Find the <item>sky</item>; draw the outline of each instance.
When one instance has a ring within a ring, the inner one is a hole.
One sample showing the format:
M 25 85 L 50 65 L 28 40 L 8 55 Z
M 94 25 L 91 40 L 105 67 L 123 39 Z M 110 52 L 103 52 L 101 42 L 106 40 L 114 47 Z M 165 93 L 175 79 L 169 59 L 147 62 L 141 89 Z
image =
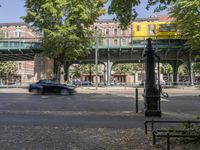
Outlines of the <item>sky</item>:
M 0 0 L 0 5 L 1 3 L 2 7 L 0 7 L 0 23 L 8 23 L 19 22 L 23 22 L 23 20 L 19 17 L 27 15 L 26 14 L 26 10 L 24 6 L 25 2 L 25 0 Z M 138 18 L 143 18 L 151 16 L 155 16 L 158 15 L 158 14 L 154 14 L 153 11 L 154 8 L 151 8 L 148 12 L 145 8 L 147 1 L 148 0 L 141 0 L 142 2 L 136 9 L 139 15 L 138 14 Z M 100 19 L 113 19 L 114 16 L 112 15 L 103 15 L 105 16 L 101 16 Z M 166 14 L 166 11 L 159 13 L 160 14 Z M 108 8 L 108 4 L 104 7 L 107 8 Z

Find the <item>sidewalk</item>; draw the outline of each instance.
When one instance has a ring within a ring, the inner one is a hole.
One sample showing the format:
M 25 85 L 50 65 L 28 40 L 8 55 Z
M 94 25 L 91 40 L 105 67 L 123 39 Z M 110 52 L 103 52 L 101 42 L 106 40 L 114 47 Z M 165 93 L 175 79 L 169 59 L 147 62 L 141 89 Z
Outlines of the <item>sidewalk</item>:
M 79 87 L 75 90 L 79 93 L 92 93 L 105 94 L 109 94 L 121 96 L 131 97 L 135 97 L 136 88 L 126 87 L 98 87 L 97 91 L 95 87 Z M 200 95 L 200 90 L 194 87 L 187 87 L 183 88 L 163 88 L 163 92 L 165 92 L 169 94 L 169 96 L 172 95 Z M 138 92 L 141 96 L 144 92 L 144 89 L 142 88 L 138 88 Z
M 93 93 L 104 94 L 121 95 L 129 97 L 133 97 L 135 96 L 135 92 L 136 88 L 128 87 L 98 87 L 97 91 L 95 87 L 77 87 L 76 90 L 79 93 Z M 187 95 L 200 95 L 200 90 L 194 87 L 186 87 L 182 88 L 162 88 L 164 89 L 162 90 L 170 95 L 178 94 Z M 0 93 L 29 93 L 28 90 L 28 88 L 0 88 Z M 138 88 L 138 90 L 139 94 L 143 94 L 144 90 L 143 88 Z
M 29 93 L 28 90 L 28 88 L 0 88 L 0 93 Z

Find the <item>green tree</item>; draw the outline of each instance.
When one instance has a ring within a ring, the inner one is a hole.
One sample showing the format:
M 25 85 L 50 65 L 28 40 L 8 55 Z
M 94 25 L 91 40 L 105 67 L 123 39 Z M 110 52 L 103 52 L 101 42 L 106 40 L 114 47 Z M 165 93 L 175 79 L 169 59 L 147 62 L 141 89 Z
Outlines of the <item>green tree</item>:
M 90 38 L 94 31 L 91 27 L 98 18 L 98 17 L 104 13 L 103 6 L 105 2 L 104 0 L 84 0 L 86 1 L 78 0 L 39 0 L 41 1 L 35 0 L 26 0 L 27 15 L 22 18 L 27 22 L 31 24 L 44 32 L 44 37 L 42 43 L 42 48 L 44 52 L 48 57 L 53 58 L 58 61 L 60 65 L 65 63 L 66 60 L 74 60 L 81 56 L 85 55 L 89 53 L 89 49 L 93 44 L 94 39 Z
M 171 8 L 170 10 L 171 16 L 175 18 L 177 23 L 178 29 L 183 37 L 187 39 L 187 45 L 193 50 L 199 50 L 200 48 L 200 1 L 198 0 L 189 0 L 191 1 L 185 0 L 177 0 Z
M 112 68 L 115 73 L 120 74 L 126 74 L 124 73 L 134 74 L 136 70 L 136 65 L 134 64 L 117 64 L 112 67 L 114 68 Z
M 4 38 L 4 34 L 1 30 L 0 32 L 0 39 L 3 39 Z
M 17 68 L 17 63 L 13 61 L 5 61 L 7 62 L 1 61 L 0 64 L 0 75 L 2 76 L 6 76 L 6 81 L 9 77 L 10 76 L 11 76 L 15 74 L 16 74 Z
M 195 73 L 200 74 L 200 62 L 197 62 L 193 64 L 193 68 Z
M 170 81 L 170 76 L 173 72 L 173 69 L 171 65 L 169 64 L 163 64 L 161 67 L 161 73 L 163 74 L 167 74 L 168 78 L 169 83 Z
M 161 67 L 161 73 L 164 74 L 171 74 L 173 71 L 172 66 L 169 64 L 163 64 Z
M 69 68 L 69 76 L 73 78 L 79 78 L 81 74 L 81 66 L 79 65 L 73 65 L 73 66 Z
M 135 18 L 138 14 L 135 9 L 135 7 L 141 3 L 141 0 L 112 0 L 109 8 L 108 13 L 112 14 L 116 14 L 117 19 L 121 22 L 123 27 L 125 28 L 126 27 L 130 24 L 131 20 L 135 19 Z M 160 11 L 167 8 L 167 6 L 175 2 L 177 0 L 148 0 L 146 7 L 147 10 L 152 6 L 158 5 L 155 10 L 156 11 Z
M 118 64 L 114 65 L 112 69 L 115 73 L 124 75 L 124 79 L 126 74 L 127 73 L 131 75 L 134 75 L 137 70 L 137 66 L 134 64 Z
M 80 78 L 80 75 L 83 74 L 90 74 L 90 68 L 91 70 L 91 74 L 96 74 L 96 68 L 95 64 L 76 64 L 71 67 L 70 68 L 70 76 L 74 78 Z M 98 75 L 102 75 L 103 71 L 102 69 L 103 69 L 102 65 L 98 65 Z
M 178 75 L 180 76 L 184 76 L 187 72 L 187 68 L 185 64 L 183 64 L 179 66 L 178 71 Z

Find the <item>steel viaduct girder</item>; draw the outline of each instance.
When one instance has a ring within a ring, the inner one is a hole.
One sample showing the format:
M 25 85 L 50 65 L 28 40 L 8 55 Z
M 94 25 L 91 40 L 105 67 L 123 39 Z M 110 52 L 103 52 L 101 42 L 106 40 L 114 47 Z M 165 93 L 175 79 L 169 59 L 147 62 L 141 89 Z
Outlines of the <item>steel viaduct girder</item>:
M 20 60 L 29 60 L 34 59 L 34 55 L 42 52 L 41 50 L 41 46 L 40 39 L 11 39 L 7 40 L 1 40 L 0 43 L 0 60 L 11 60 L 15 61 Z M 103 62 L 108 60 L 108 59 L 113 62 L 118 61 L 130 61 L 130 62 L 134 60 L 143 60 L 143 56 L 146 44 L 146 40 L 134 40 L 133 42 L 128 45 L 124 46 L 120 45 L 113 46 L 109 45 L 98 45 L 98 60 Z M 186 50 L 184 47 L 185 40 L 179 39 L 156 39 L 153 43 L 153 48 L 155 51 L 155 53 L 161 57 L 161 60 L 176 59 L 183 59 L 185 54 L 186 56 L 189 52 L 187 48 Z M 89 55 L 86 56 L 81 58 L 78 58 L 79 61 L 93 61 L 95 58 L 95 47 L 93 47 Z M 192 52 L 192 60 L 194 59 L 194 55 Z
M 132 37 L 128 38 L 132 38 L 130 43 L 124 46 L 120 44 L 115 46 L 111 45 L 98 45 L 98 62 L 107 65 L 110 69 L 113 64 L 118 63 L 135 63 L 144 61 L 144 57 L 143 57 L 146 44 L 145 38 L 142 40 L 137 40 Z M 185 62 L 190 70 L 191 68 L 191 64 L 196 61 L 195 56 L 200 54 L 200 52 L 196 51 L 192 51 L 186 48 L 185 48 L 184 44 L 186 40 L 180 39 L 155 39 L 152 44 L 156 54 L 160 56 L 162 62 L 168 62 L 172 64 L 177 68 L 181 63 Z M 15 61 L 34 60 L 36 54 L 42 53 L 41 48 L 41 39 L 11 39 L 5 40 L 0 40 L 0 61 Z M 95 63 L 95 46 L 91 49 L 90 54 L 84 57 L 81 57 L 74 61 L 68 62 L 68 64 L 79 63 Z M 119 37 L 120 39 L 123 37 Z
M 98 61 L 100 62 L 104 62 L 108 61 L 108 59 L 112 62 L 121 62 L 128 63 L 135 62 L 133 63 L 139 62 L 143 62 L 144 60 L 143 53 L 144 55 L 144 49 L 139 48 L 135 49 L 128 48 L 124 49 L 123 48 L 119 49 L 103 49 L 99 48 L 98 55 Z M 175 48 L 158 48 L 160 49 L 155 51 L 158 56 L 160 56 L 161 60 L 161 62 L 165 62 L 168 60 L 178 60 L 185 61 L 188 56 L 190 52 L 191 51 L 185 50 L 187 49 L 182 49 L 182 47 L 179 47 Z M 79 58 L 77 59 L 79 60 L 75 62 L 94 62 L 95 60 L 95 52 L 93 49 L 90 54 L 85 57 Z M 195 60 L 195 57 L 198 53 L 193 51 L 191 56 L 193 61 Z

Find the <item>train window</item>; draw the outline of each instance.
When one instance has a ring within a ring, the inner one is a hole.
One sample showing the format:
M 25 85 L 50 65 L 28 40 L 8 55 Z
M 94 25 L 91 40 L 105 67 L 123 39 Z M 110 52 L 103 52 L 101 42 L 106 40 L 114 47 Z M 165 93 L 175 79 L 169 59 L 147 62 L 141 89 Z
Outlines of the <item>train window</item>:
M 162 32 L 175 32 L 176 30 L 176 25 L 174 24 L 160 24 L 159 27 L 159 31 Z
M 171 26 L 170 30 L 173 32 L 176 32 L 177 31 L 177 27 L 176 24 L 171 24 L 170 28 Z
M 148 31 L 149 35 L 155 35 L 156 28 L 155 24 L 149 24 L 148 27 Z
M 140 31 L 140 27 L 141 26 L 137 25 L 137 31 Z

